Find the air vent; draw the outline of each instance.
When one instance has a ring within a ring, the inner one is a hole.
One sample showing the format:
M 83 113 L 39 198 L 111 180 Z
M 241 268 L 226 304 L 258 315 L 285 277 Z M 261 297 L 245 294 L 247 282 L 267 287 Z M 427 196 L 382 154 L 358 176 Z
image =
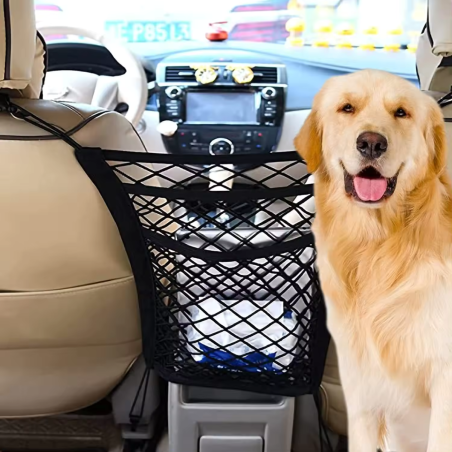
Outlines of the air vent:
M 196 82 L 195 71 L 188 66 L 167 66 L 165 73 L 165 82 Z
M 269 84 L 278 83 L 278 71 L 277 67 L 263 67 L 257 66 L 253 68 L 255 76 L 253 83 L 267 83 Z

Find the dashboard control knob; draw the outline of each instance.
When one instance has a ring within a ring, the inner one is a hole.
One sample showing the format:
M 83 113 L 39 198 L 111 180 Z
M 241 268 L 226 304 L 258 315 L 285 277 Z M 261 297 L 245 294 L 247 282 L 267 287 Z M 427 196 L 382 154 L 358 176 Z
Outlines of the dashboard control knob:
M 261 94 L 264 99 L 268 100 L 276 98 L 277 93 L 275 88 L 271 87 L 264 87 Z
M 229 155 L 234 153 L 234 147 L 233 143 L 229 140 L 224 138 L 217 138 L 212 141 L 209 146 L 209 153 L 212 155 Z
M 172 99 L 176 99 L 180 97 L 182 93 L 182 90 L 177 86 L 171 86 L 166 88 L 165 92 L 168 97 Z
M 169 137 L 173 136 L 177 131 L 178 127 L 178 124 L 172 121 L 167 120 L 159 123 L 158 127 L 157 125 L 157 130 L 161 135 Z

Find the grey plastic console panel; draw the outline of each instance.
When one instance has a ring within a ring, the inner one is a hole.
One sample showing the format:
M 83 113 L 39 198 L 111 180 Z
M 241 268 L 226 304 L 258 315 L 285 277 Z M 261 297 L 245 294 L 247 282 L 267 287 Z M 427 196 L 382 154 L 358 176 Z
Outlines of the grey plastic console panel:
M 243 437 L 235 436 L 237 437 L 229 436 L 231 437 L 223 436 L 202 436 L 200 440 L 200 452 L 228 452 L 232 451 L 249 452 L 262 452 L 264 447 L 263 440 L 261 437 Z
M 294 417 L 295 400 L 291 398 L 256 394 L 239 391 L 187 387 L 170 383 L 169 388 L 169 452 L 290 452 L 291 447 Z

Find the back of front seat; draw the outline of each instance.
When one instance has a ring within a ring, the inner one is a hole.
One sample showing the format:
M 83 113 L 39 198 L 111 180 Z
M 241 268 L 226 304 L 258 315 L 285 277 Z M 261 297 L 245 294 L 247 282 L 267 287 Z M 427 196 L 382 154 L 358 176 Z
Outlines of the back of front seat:
M 449 0 L 430 0 L 428 4 L 428 19 L 419 40 L 416 56 L 416 62 L 420 85 L 420 88 L 437 100 L 452 91 L 452 9 Z M 452 177 L 452 105 L 450 103 L 442 107 L 445 122 L 448 147 L 448 167 L 449 173 Z
M 73 411 L 92 404 L 105 397 L 123 377 L 141 352 L 140 316 L 135 285 L 129 262 L 116 226 L 101 197 L 78 163 L 70 145 L 3 111 L 0 116 L 0 315 L 0 417 L 39 416 Z M 44 41 L 36 34 L 33 0 L 0 0 L 0 91 L 31 112 L 67 132 L 83 146 L 111 148 L 135 151 L 144 151 L 141 141 L 128 121 L 117 113 L 103 111 L 92 107 L 39 100 L 46 67 L 46 51 Z

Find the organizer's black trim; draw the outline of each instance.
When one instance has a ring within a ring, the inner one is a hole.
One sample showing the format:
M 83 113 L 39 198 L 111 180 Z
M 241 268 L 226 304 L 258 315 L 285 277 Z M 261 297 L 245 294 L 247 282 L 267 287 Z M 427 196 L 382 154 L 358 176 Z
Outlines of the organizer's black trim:
M 117 225 L 127 253 L 135 278 L 141 315 L 141 325 L 143 341 L 143 354 L 148 367 L 153 367 L 153 362 L 155 339 L 155 304 L 156 296 L 154 282 L 154 275 L 146 245 L 141 232 L 141 227 L 135 211 L 123 186 L 104 159 L 102 150 L 93 148 L 81 148 L 76 150 L 75 154 L 78 161 L 99 191 L 111 213 Z
M 48 51 L 47 44 L 45 40 L 39 31 L 37 31 L 37 38 L 39 39 L 43 46 L 44 52 L 44 62 L 43 77 L 41 85 L 40 98 L 41 99 L 43 99 L 43 89 L 46 79 L 46 77 L 48 69 Z
M 4 11 L 5 29 L 5 63 L 4 76 L 4 80 L 11 80 L 11 58 L 12 48 L 11 23 L 10 0 L 4 0 L 4 4 L 3 7 Z
M 318 282 L 318 295 L 320 298 L 317 310 L 315 334 L 313 342 L 316 343 L 318 352 L 313 355 L 313 366 L 312 364 L 313 375 L 312 380 L 314 381 L 321 382 L 323 377 L 324 369 L 331 337 L 326 325 L 327 325 L 327 319 L 326 306 L 320 286 L 320 282 Z M 312 392 L 319 391 L 317 386 L 312 386 Z
M 236 201 L 238 198 L 241 201 L 260 200 L 273 199 L 277 197 L 284 198 L 295 197 L 301 195 L 314 193 L 312 184 L 308 184 L 304 186 L 287 187 L 266 189 L 247 190 L 219 191 L 202 191 L 203 201 L 207 202 L 222 201 Z M 199 192 L 192 190 L 178 190 L 175 188 L 167 188 L 151 186 L 147 186 L 140 184 L 129 184 L 125 183 L 125 190 L 130 194 L 146 195 L 151 196 L 165 198 L 169 200 L 183 200 L 192 201 L 199 200 Z
M 318 384 L 304 385 L 303 391 L 299 388 L 278 386 L 277 389 L 275 387 L 257 383 L 254 378 L 250 378 L 250 381 L 246 382 L 246 376 L 242 373 L 239 375 L 234 375 L 229 371 L 225 371 L 222 380 L 212 380 L 204 379 L 202 383 L 198 383 L 191 378 L 180 376 L 172 376 L 170 382 L 181 385 L 224 389 L 239 390 L 272 395 L 278 395 L 288 397 L 299 397 L 310 394 L 318 390 Z M 159 375 L 165 375 L 166 368 L 157 362 L 155 362 L 155 369 Z M 328 331 L 324 334 L 328 337 L 328 343 L 329 341 Z M 277 378 L 274 374 L 271 378 Z
M 415 67 L 417 79 L 419 83 L 421 82 L 420 79 L 419 71 L 417 62 L 415 66 Z M 421 31 L 421 35 L 426 31 L 427 27 L 427 23 L 425 23 Z
M 211 263 L 218 262 L 234 262 L 240 260 L 249 260 L 272 256 L 291 251 L 295 248 L 306 247 L 310 246 L 314 244 L 313 233 L 308 233 L 301 237 L 291 240 L 267 246 L 264 248 L 256 248 L 238 251 L 221 251 L 221 252 L 205 250 L 193 247 L 177 241 L 173 239 L 149 230 L 144 230 L 143 234 L 147 238 L 154 244 L 164 247 L 190 257 L 195 257 Z
M 433 49 L 434 43 L 433 38 L 431 34 L 430 26 L 429 21 L 429 15 L 430 3 L 428 0 L 427 5 L 427 12 L 426 27 L 428 38 L 431 46 Z
M 216 155 L 170 154 L 163 154 L 135 152 L 127 152 L 127 161 L 136 163 L 140 162 L 145 163 L 166 164 L 205 165 L 240 164 L 256 164 L 260 165 L 272 163 L 298 161 L 302 162 L 301 156 L 295 151 L 290 151 L 286 152 L 278 152 L 267 154 L 247 154 Z M 105 150 L 104 154 L 106 161 L 124 161 L 123 151 Z

